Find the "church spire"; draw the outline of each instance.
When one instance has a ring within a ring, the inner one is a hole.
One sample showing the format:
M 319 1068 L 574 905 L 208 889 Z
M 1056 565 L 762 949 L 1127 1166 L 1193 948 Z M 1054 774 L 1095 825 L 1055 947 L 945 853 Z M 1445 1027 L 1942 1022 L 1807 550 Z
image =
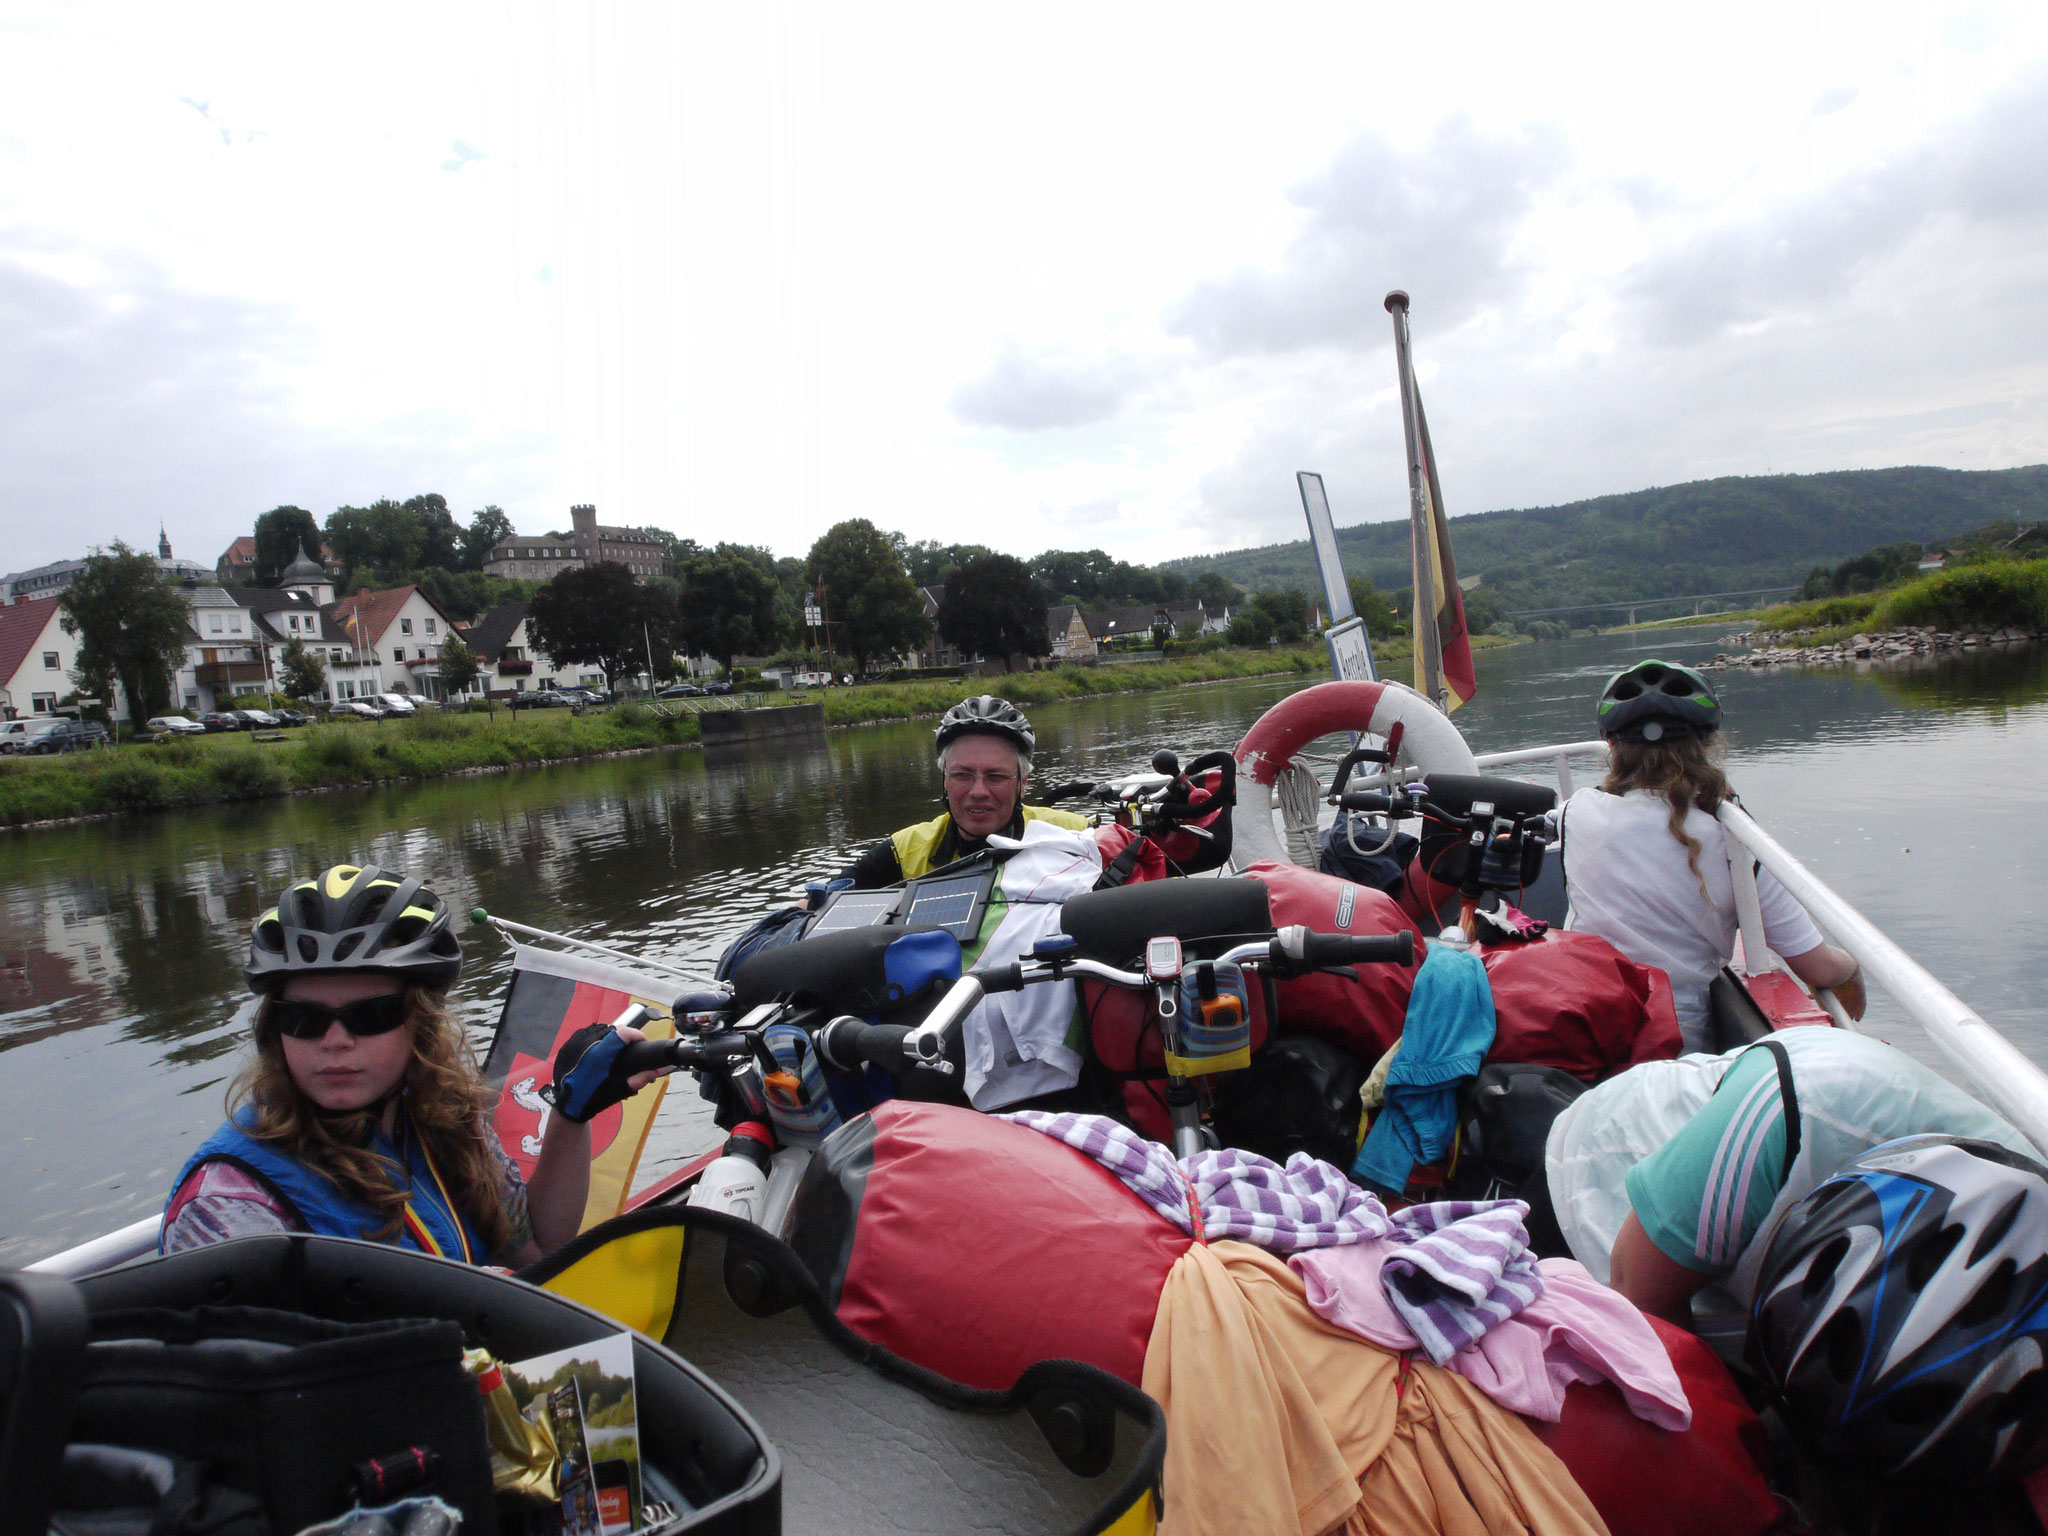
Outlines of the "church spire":
M 168 562 L 173 558 L 172 548 L 164 525 L 160 520 L 160 536 L 158 549 L 159 559 Z

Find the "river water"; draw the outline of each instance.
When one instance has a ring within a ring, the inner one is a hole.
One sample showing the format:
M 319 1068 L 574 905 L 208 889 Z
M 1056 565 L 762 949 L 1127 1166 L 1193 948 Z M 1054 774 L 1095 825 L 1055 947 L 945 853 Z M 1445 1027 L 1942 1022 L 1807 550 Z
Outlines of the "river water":
M 322 795 L 0 837 L 0 1068 L 7 1082 L 0 1126 L 0 1264 L 21 1263 L 154 1211 L 188 1152 L 217 1124 L 249 1013 L 239 973 L 250 923 L 291 878 L 343 860 L 417 871 L 462 911 L 479 904 L 509 918 L 708 970 L 726 941 L 801 882 L 898 826 L 935 814 L 929 721 L 848 730 L 723 761 L 692 751 Z M 1961 656 L 1900 670 L 1737 671 L 1723 676 L 1733 781 L 1765 826 L 2031 1056 L 2048 1065 L 2042 872 L 2048 861 L 2048 655 L 2029 649 Z M 1478 752 L 1589 737 L 1592 702 L 1607 674 L 1642 653 L 1698 660 L 1723 646 L 1718 628 L 1529 644 L 1480 654 L 1480 695 L 1455 717 Z M 1231 746 L 1266 707 L 1311 680 L 1296 677 L 1091 700 L 1038 710 L 1040 783 L 1139 769 L 1160 745 L 1187 753 Z M 471 938 L 459 1012 L 481 1040 L 494 1022 L 510 966 L 505 945 Z M 666 1105 L 641 1172 L 651 1178 L 715 1137 L 685 1082 Z M 1872 1027 L 1920 1055 L 1912 1026 L 1877 1001 Z

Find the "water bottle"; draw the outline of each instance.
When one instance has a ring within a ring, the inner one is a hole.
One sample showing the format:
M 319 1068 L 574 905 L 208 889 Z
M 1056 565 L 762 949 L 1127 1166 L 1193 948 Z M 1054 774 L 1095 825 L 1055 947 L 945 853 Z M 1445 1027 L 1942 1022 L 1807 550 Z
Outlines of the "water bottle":
M 707 1167 L 687 1198 L 689 1206 L 719 1211 L 758 1224 L 764 1212 L 768 1183 L 768 1171 L 773 1149 L 771 1132 L 758 1122 L 746 1121 L 735 1127 L 722 1148 L 721 1155 Z

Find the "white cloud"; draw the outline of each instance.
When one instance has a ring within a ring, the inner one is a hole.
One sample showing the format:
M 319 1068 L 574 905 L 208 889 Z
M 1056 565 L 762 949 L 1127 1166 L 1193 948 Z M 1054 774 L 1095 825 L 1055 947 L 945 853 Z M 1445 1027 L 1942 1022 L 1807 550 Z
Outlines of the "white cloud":
M 1399 514 L 1406 501 L 1384 291 L 1405 287 L 1452 510 L 1535 504 L 1724 472 L 1923 461 L 1975 467 L 2048 458 L 2042 267 L 2048 18 L 2038 7 L 1736 7 L 1713 26 L 1627 7 L 1410 16 L 1398 35 L 1357 7 L 1297 8 L 1246 26 L 1226 8 L 1043 8 L 1026 16 L 934 9 L 550 7 L 524 0 L 475 11 L 370 3 L 348 16 L 265 6 L 77 9 L 29 0 L 0 21 L 1 566 L 31 565 L 116 536 L 151 540 L 163 512 L 181 549 L 213 553 L 264 508 L 439 490 L 459 509 L 499 502 L 526 528 L 557 526 L 571 501 L 700 537 L 745 536 L 797 554 L 838 517 L 1025 552 L 1072 543 L 1142 560 L 1297 535 L 1294 469 L 1323 470 L 1340 521 Z

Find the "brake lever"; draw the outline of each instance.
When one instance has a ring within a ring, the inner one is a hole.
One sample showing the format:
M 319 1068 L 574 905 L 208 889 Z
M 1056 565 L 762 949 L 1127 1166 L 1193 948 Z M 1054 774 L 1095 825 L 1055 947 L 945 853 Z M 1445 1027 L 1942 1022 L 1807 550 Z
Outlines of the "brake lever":
M 1357 983 L 1361 978 L 1357 970 L 1350 966 L 1319 966 L 1314 968 L 1316 973 L 1331 975 Z

